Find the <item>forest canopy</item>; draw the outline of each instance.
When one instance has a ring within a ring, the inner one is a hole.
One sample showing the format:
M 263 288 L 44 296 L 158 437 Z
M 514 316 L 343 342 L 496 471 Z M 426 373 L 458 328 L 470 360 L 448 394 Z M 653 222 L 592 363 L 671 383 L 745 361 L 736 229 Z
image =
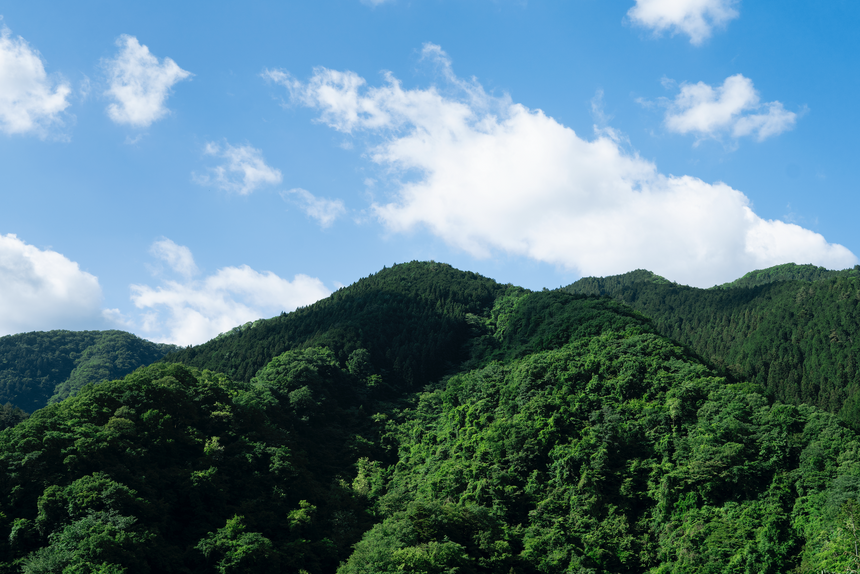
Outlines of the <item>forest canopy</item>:
M 0 572 L 212 572 L 373 573 L 762 572 L 767 573 L 845 571 L 860 568 L 856 525 L 860 517 L 860 435 L 843 409 L 775 392 L 769 378 L 745 377 L 742 366 L 664 332 L 672 326 L 687 334 L 747 315 L 746 338 L 764 354 L 792 349 L 794 322 L 771 339 L 763 328 L 806 304 L 812 326 L 819 315 L 841 318 L 849 339 L 857 278 L 850 272 L 810 280 L 782 279 L 751 286 L 692 291 L 648 272 L 579 284 L 612 293 L 533 292 L 434 263 L 412 263 L 388 268 L 298 312 L 254 323 L 110 381 L 88 384 L 0 432 Z M 740 340 L 722 333 L 720 351 L 728 354 Z M 686 310 L 699 314 L 679 321 Z M 818 360 L 842 360 L 834 353 Z

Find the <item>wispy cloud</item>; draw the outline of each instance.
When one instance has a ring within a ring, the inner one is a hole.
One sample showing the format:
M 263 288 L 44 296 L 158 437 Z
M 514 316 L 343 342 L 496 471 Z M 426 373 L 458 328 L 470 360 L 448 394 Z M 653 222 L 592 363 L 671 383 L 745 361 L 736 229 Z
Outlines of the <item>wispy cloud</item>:
M 213 185 L 223 190 L 246 195 L 265 185 L 275 185 L 282 181 L 281 171 L 271 167 L 266 164 L 261 150 L 252 147 L 248 145 L 234 146 L 227 143 L 223 145 L 212 142 L 208 142 L 203 150 L 205 154 L 225 160 L 223 164 L 210 168 L 208 174 L 192 174 L 194 181 L 201 185 Z
M 186 278 L 190 278 L 198 273 L 198 269 L 195 263 L 191 252 L 188 247 L 179 245 L 167 238 L 163 238 L 153 243 L 150 249 L 150 254 L 167 263 L 172 270 Z
M 183 345 L 202 343 L 218 334 L 250 321 L 275 315 L 283 311 L 289 312 L 300 306 L 310 304 L 329 295 L 329 291 L 319 279 L 299 274 L 291 280 L 284 279 L 269 271 L 258 272 L 246 265 L 222 268 L 210 275 L 197 279 L 191 277 L 197 270 L 190 250 L 165 238 L 154 243 L 151 250 L 154 255 L 166 261 L 182 276 L 182 280 L 163 280 L 159 286 L 131 285 L 132 303 L 143 312 L 140 329 L 147 338 Z
M 778 101 L 761 103 L 759 93 L 754 89 L 753 82 L 740 74 L 727 77 L 722 85 L 715 88 L 702 82 L 694 84 L 681 84 L 680 91 L 673 101 L 669 102 L 665 122 L 670 131 L 683 134 L 693 133 L 700 138 L 713 138 L 726 133 L 735 138 L 750 136 L 760 141 L 793 128 L 797 119 L 797 114 L 789 111 Z
M 34 133 L 43 137 L 47 134 L 50 127 L 62 124 L 62 114 L 69 105 L 68 98 L 72 91 L 70 85 L 65 81 L 49 78 L 45 70 L 44 63 L 38 51 L 32 47 L 21 37 L 12 37 L 10 30 L 0 22 L 0 130 L 8 134 Z
M 438 46 L 425 45 L 424 56 L 436 59 L 447 89 L 406 89 L 389 73 L 381 87 L 367 87 L 364 79 L 353 73 L 317 68 L 308 82 L 300 82 L 282 70 L 268 74 L 287 88 L 293 102 L 319 110 L 318 120 L 367 144 L 369 158 L 381 167 L 380 173 L 395 191 L 389 199 L 372 205 L 377 218 L 393 233 L 423 228 L 479 258 L 503 251 L 566 267 L 585 275 L 607 275 L 644 267 L 687 284 L 707 286 L 731 280 L 750 270 L 790 261 L 810 262 L 832 268 L 853 265 L 858 259 L 844 246 L 828 243 L 823 236 L 799 226 L 756 216 L 746 195 L 723 183 L 707 183 L 692 176 L 662 175 L 654 164 L 631 152 L 615 130 L 602 130 L 590 141 L 541 112 L 501 97 L 487 95 L 476 81 L 465 81 L 453 75 L 450 60 Z
M 160 63 L 158 58 L 151 54 L 147 46 L 141 45 L 135 37 L 123 34 L 116 43 L 120 50 L 116 57 L 104 62 L 109 80 L 109 88 L 105 94 L 116 101 L 108 106 L 107 111 L 109 116 L 115 123 L 144 128 L 165 116 L 169 111 L 165 104 L 167 98 L 173 85 L 193 75 L 189 72 L 180 68 L 171 58 L 164 58 Z
M 632 22 L 640 26 L 651 29 L 658 34 L 669 31 L 673 34 L 681 33 L 689 36 L 691 44 L 700 45 L 711 36 L 713 29 L 725 25 L 740 15 L 735 7 L 739 0 L 636 0 L 636 4 L 626 13 Z
M 335 220 L 346 212 L 345 206 L 342 200 L 338 199 L 333 200 L 325 198 L 320 198 L 315 196 L 308 191 L 300 188 L 294 188 L 283 193 L 282 197 L 286 200 L 294 202 L 310 217 L 316 220 L 322 228 L 330 227 Z

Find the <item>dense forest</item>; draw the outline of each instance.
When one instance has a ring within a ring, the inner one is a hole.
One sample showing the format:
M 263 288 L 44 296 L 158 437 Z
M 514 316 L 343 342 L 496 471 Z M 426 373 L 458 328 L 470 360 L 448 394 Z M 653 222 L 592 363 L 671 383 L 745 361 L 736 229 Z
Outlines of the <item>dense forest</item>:
M 27 412 L 43 407 L 50 401 L 57 401 L 73 395 L 86 384 L 120 378 L 141 366 L 149 364 L 178 348 L 173 345 L 153 343 L 123 331 L 58 331 L 24 333 L 0 337 L 0 402 L 7 402 Z
M 848 270 L 832 271 L 808 265 L 787 264 L 764 270 L 751 272 L 737 281 L 709 289 L 700 289 L 675 284 L 649 272 L 640 270 L 620 276 L 581 279 L 563 290 L 572 293 L 609 296 L 650 317 L 657 332 L 689 346 L 734 380 L 754 382 L 762 387 L 768 396 L 793 404 L 811 404 L 834 413 L 854 425 L 860 425 L 860 283 L 860 265 Z
M 810 314 L 840 317 L 847 338 L 859 304 L 853 271 L 798 278 L 790 268 L 752 276 L 746 283 L 695 291 L 644 271 L 604 280 L 588 279 L 565 290 L 533 292 L 439 264 L 416 262 L 382 270 L 308 308 L 234 329 L 205 344 L 179 351 L 113 381 L 83 385 L 0 433 L 0 572 L 401 573 L 736 573 L 842 572 L 860 569 L 860 434 L 843 407 L 774 392 L 768 378 L 744 377 L 744 367 L 665 331 L 677 323 L 639 303 L 663 300 L 681 310 L 703 291 L 711 313 L 754 301 L 765 325 L 771 314 L 787 317 L 779 285 L 808 294 Z M 764 330 L 746 330 L 765 354 L 798 347 L 800 340 L 775 335 L 768 348 Z M 720 322 L 697 307 L 700 328 Z M 723 353 L 736 340 L 721 333 Z M 844 356 L 832 353 L 815 364 Z

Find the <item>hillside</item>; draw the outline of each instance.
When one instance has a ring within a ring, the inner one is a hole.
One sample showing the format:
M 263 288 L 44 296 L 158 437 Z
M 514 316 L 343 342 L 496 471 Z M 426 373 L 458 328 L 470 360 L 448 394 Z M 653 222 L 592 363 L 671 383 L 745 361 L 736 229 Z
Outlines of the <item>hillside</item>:
M 413 262 L 388 268 L 337 291 L 327 298 L 312 305 L 271 319 L 257 321 L 224 334 L 206 343 L 170 354 L 163 360 L 221 372 L 238 381 L 248 381 L 272 358 L 288 350 L 321 346 L 330 348 L 342 364 L 359 348 L 369 352 L 368 367 L 399 388 L 419 388 L 453 370 L 464 357 L 464 346 L 470 335 L 467 315 L 487 314 L 497 297 L 510 288 L 474 273 L 459 271 L 446 264 Z
M 0 434 L 0 572 L 266 572 L 363 574 L 414 573 L 713 572 L 793 572 L 846 571 L 860 566 L 853 526 L 860 517 L 860 434 L 818 407 L 775 402 L 758 383 L 728 380 L 691 349 L 658 333 L 658 324 L 615 299 L 557 291 L 535 293 L 433 263 L 412 263 L 381 271 L 307 309 L 242 328 L 111 382 L 90 386 Z M 233 376 L 176 363 L 179 354 L 208 366 L 218 360 Z M 243 375 L 258 361 L 263 364 L 250 378 Z
M 699 289 L 650 279 L 641 272 L 614 277 L 581 279 L 563 290 L 570 293 L 600 294 L 611 297 L 652 318 L 654 327 L 661 334 L 686 344 L 737 380 L 749 380 L 761 386 L 769 396 L 794 404 L 812 404 L 841 416 L 854 424 L 860 424 L 860 336 L 860 268 L 831 272 L 811 266 L 784 265 L 748 274 L 736 282 L 710 289 Z
M 51 400 L 60 400 L 74 394 L 87 383 L 121 378 L 137 368 L 155 361 L 176 348 L 172 345 L 156 344 L 122 331 L 59 331 L 33 332 L 0 337 L 0 404 L 7 402 L 29 413 L 44 406 Z

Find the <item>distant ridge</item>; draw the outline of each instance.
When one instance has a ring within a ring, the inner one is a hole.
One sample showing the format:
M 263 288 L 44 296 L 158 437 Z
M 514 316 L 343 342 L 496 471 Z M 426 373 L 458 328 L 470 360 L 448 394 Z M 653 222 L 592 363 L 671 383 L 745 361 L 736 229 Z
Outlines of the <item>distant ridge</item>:
M 785 264 L 751 272 L 735 281 L 708 289 L 677 285 L 645 270 L 603 278 L 584 278 L 562 289 L 568 293 L 597 294 L 613 298 L 652 318 L 658 332 L 685 344 L 738 380 L 750 380 L 760 385 L 771 396 L 790 403 L 808 403 L 836 413 L 853 424 L 860 423 L 860 267 L 833 271 L 811 265 Z
M 638 269 L 633 271 L 619 275 L 603 277 L 584 277 L 563 289 L 568 292 L 589 295 L 612 296 L 622 289 L 638 283 L 663 284 L 671 284 L 672 282 L 661 276 L 645 269 Z
M 760 270 L 751 271 L 735 281 L 716 286 L 714 288 L 727 289 L 741 287 L 754 287 L 774 282 L 789 281 L 815 281 L 832 277 L 843 276 L 850 276 L 860 273 L 860 264 L 851 269 L 839 270 L 830 270 L 810 264 L 799 265 L 792 263 L 788 263 Z
M 79 331 L 56 330 L 52 331 L 24 333 L 0 337 L 0 405 L 7 402 L 28 412 L 44 407 L 51 400 L 57 401 L 73 395 L 88 383 L 120 378 L 141 366 L 152 363 L 178 347 L 167 344 L 157 344 L 120 330 L 96 331 Z

